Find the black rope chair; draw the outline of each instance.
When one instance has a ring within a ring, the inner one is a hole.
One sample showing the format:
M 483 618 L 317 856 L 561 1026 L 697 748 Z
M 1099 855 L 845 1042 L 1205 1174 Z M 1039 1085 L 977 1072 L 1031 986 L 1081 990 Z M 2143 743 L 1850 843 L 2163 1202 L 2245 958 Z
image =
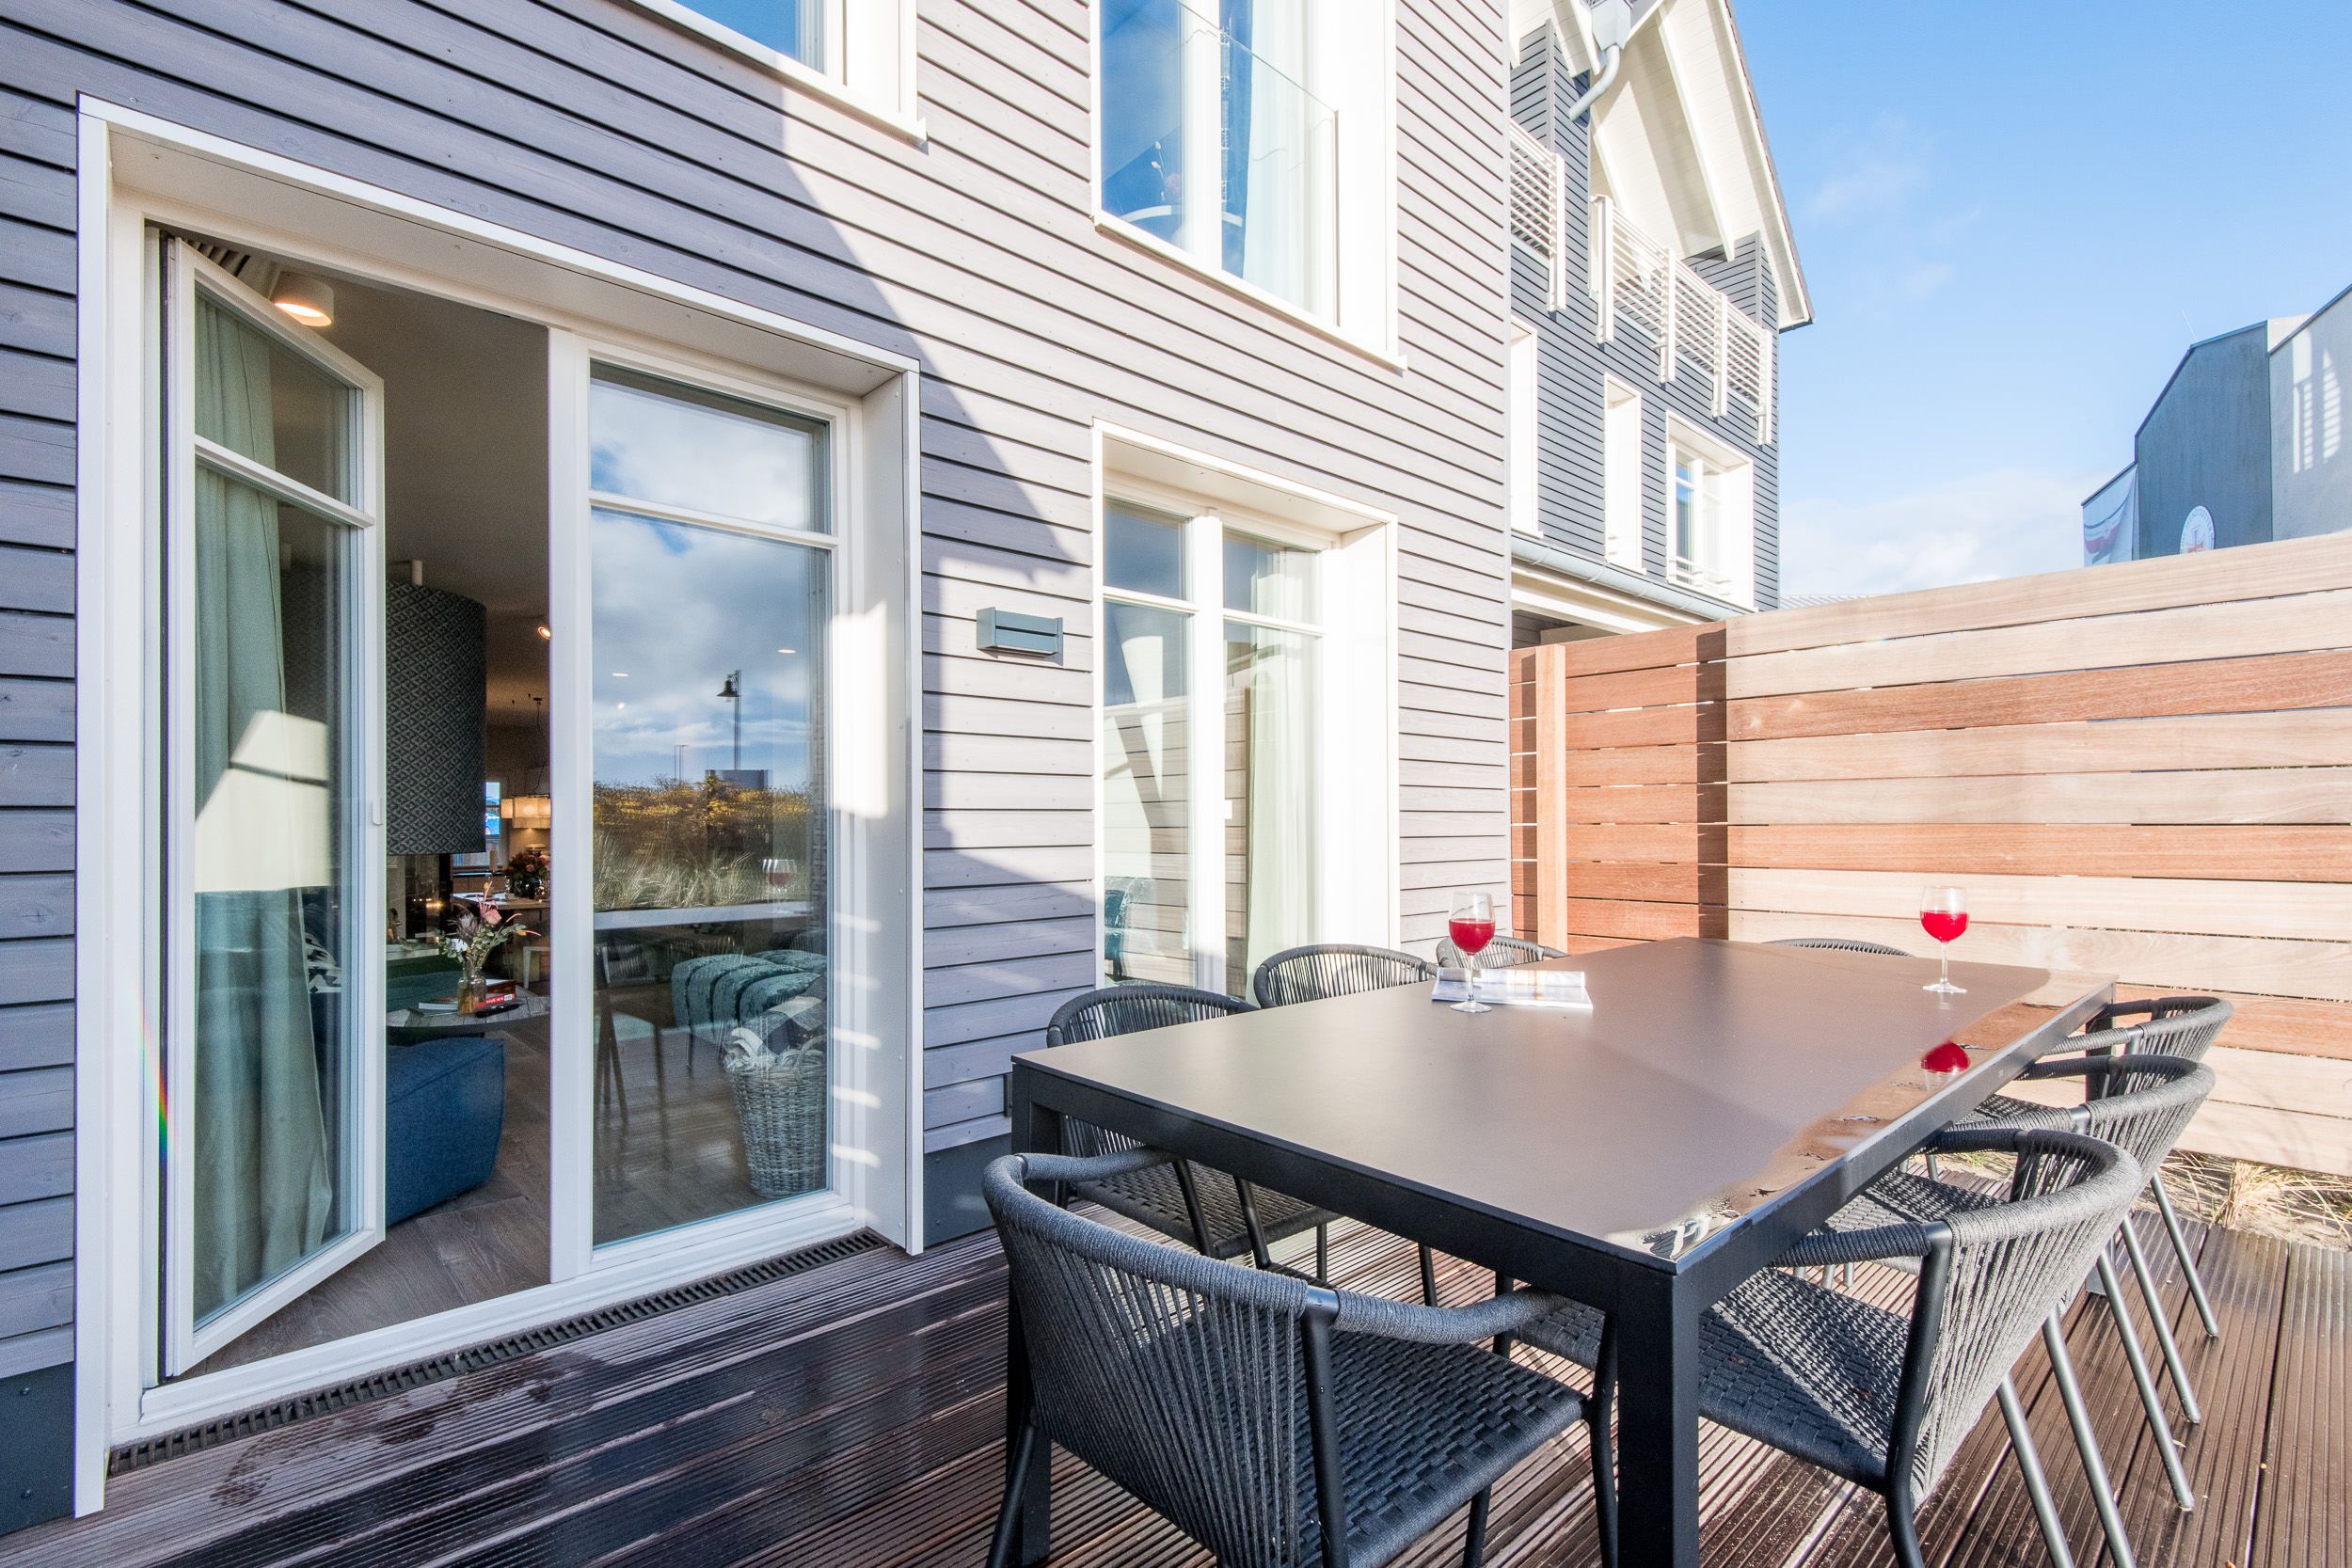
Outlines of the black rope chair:
M 1899 948 L 1863 939 L 1835 938 L 1789 938 L 1772 941 L 1764 944 L 1773 946 L 1836 951 L 1873 955 L 1909 958 L 1914 956 Z
M 2205 995 L 2174 995 L 2110 1004 L 2092 1016 L 2082 1034 L 2064 1039 L 2055 1050 L 2095 1055 L 2165 1055 L 2201 1063 L 2235 1010 L 2230 1000 Z M 2219 1339 L 2220 1327 L 2157 1164 L 2144 1161 L 2152 1194 L 2208 1338 Z M 2036 1107 L 1997 1095 L 1979 1107 L 1977 1117 L 1988 1121 L 2009 1121 Z
M 1527 940 L 1496 935 L 1477 956 L 1477 961 L 1482 969 L 1508 968 L 1544 960 L 1570 957 L 1565 952 Z M 1440 938 L 1436 948 L 1436 961 L 1440 967 L 1464 968 L 1470 960 L 1449 938 Z
M 1315 1233 L 1316 1277 L 1327 1279 L 1331 1212 L 1189 1162 L 1172 1161 L 1073 1187 L 1076 1194 L 1221 1260 L 1248 1253 L 1261 1267 L 1271 1267 L 1270 1245 L 1311 1229 Z M 1174 985 L 1117 985 L 1084 993 L 1060 1006 L 1048 1023 L 1044 1037 L 1048 1048 L 1257 1010 L 1249 1003 L 1222 993 Z M 1074 1119 L 1064 1125 L 1065 1152 L 1084 1157 L 1140 1148 L 1133 1139 Z
M 1896 1558 L 1902 1568 L 1925 1568 L 1915 1517 L 1989 1402 L 1997 1399 L 2045 1541 L 2057 1563 L 2073 1561 L 2010 1371 L 2037 1331 L 2063 1350 L 2053 1325 L 2141 1186 L 2137 1164 L 2117 1146 L 2080 1133 L 2042 1130 L 1950 1130 L 1931 1140 L 1944 1152 L 1997 1152 L 2014 1159 L 2007 1196 L 1931 1220 L 1896 1220 L 1850 1231 L 1820 1230 L 1715 1305 L 1702 1322 L 1699 1414 L 1883 1495 Z M 1920 1275 L 1908 1315 L 1891 1311 L 1804 1278 L 1799 1271 L 1871 1260 L 1899 1262 Z M 1523 1332 L 1528 1343 L 1596 1370 L 1597 1388 L 1610 1381 L 1604 1318 L 1581 1303 Z
M 1436 966 L 1406 952 L 1358 944 L 1326 943 L 1295 947 L 1273 954 L 1259 965 L 1252 978 L 1252 990 L 1261 1007 L 1274 1007 L 1436 979 Z
M 1515 1333 L 1564 1306 L 1561 1298 L 1521 1291 L 1456 1309 L 1420 1307 L 1312 1284 L 1284 1274 L 1245 1269 L 1110 1228 L 1035 1196 L 1024 1183 L 1094 1185 L 1131 1177 L 1169 1157 L 1142 1149 L 1096 1157 L 1004 1156 L 986 1168 L 982 1186 L 1008 1259 L 1017 1360 L 1008 1379 L 1012 1437 L 1004 1501 L 989 1560 L 992 1568 L 1010 1562 L 1032 1466 L 1046 1464 L 1056 1441 L 1183 1530 L 1228 1568 L 1381 1568 L 1468 1502 L 1466 1565 L 1480 1563 L 1491 1487 L 1512 1465 L 1586 1416 L 1587 1403 L 1566 1386 L 1486 1349 L 1483 1341 Z M 1594 1481 L 1602 1494 L 1613 1483 L 1596 1445 Z

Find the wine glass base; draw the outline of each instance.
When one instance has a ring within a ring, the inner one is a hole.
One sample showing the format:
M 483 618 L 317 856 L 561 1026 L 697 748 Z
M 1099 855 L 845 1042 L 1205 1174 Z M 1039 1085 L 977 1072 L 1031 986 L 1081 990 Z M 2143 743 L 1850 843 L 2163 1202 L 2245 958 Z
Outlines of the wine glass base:
M 1482 1013 L 1492 1010 L 1491 1006 L 1472 1000 L 1467 1000 L 1453 1005 L 1452 1010 L 1462 1013 Z
M 1952 995 L 1966 994 L 1965 988 L 1947 981 L 1940 980 L 1923 985 L 1922 990 L 1929 992 Z

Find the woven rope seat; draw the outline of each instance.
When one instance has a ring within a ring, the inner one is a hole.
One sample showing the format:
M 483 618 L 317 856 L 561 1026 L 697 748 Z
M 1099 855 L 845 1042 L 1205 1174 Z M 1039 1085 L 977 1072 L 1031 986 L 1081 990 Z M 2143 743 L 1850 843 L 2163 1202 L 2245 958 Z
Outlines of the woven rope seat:
M 1484 969 L 1507 968 L 1544 960 L 1570 957 L 1565 952 L 1527 940 L 1496 935 L 1477 956 L 1477 963 Z M 1441 967 L 1465 968 L 1469 959 L 1448 937 L 1438 942 L 1435 952 L 1437 963 Z
M 1863 939 L 1836 938 L 1788 938 L 1768 942 L 1765 945 L 1845 952 L 1905 958 L 1914 956 L 1900 948 Z
M 1357 944 L 1323 943 L 1293 948 L 1272 955 L 1261 963 L 1253 976 L 1252 990 L 1261 1007 L 1274 1007 L 1426 981 L 1436 978 L 1436 966 L 1413 955 L 1394 950 Z

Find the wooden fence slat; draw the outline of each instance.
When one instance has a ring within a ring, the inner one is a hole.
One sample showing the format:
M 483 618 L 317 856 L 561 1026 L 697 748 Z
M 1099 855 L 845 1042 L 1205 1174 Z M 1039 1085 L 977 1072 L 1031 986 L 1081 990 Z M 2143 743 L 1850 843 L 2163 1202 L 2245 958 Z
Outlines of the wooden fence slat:
M 1570 898 L 1581 900 L 1623 900 L 1644 902 L 1697 903 L 1705 900 L 1720 904 L 1724 902 L 1721 871 L 1693 864 L 1639 864 L 1571 862 L 1567 863 L 1567 888 Z
M 2099 567 L 1860 599 L 1734 619 L 1726 627 L 1726 651 L 1733 657 L 1800 648 L 2249 598 L 2352 586 L 2352 535 L 2335 534 Z
M 2352 884 L 2330 882 L 2250 882 L 2210 879 L 1977 875 L 1966 883 L 1971 920 L 1979 924 L 2058 926 L 2338 942 L 2352 936 Z M 1910 919 L 1915 917 L 1920 890 L 1918 878 L 1901 873 L 1752 868 L 1734 864 L 1727 873 L 1727 893 L 1733 909 Z
M 1556 845 L 1564 842 L 1566 832 L 1565 799 L 1571 777 L 1566 737 L 1562 732 L 1566 722 L 1565 691 L 1568 680 L 1565 644 L 1540 648 L 1535 662 L 1537 774 L 1534 805 L 1540 842 Z M 1565 857 L 1554 853 L 1538 860 L 1535 881 L 1536 940 L 1554 946 L 1566 933 L 1567 879 Z
M 1573 677 L 1628 671 L 1694 664 L 1700 658 L 1701 634 L 1717 629 L 1707 626 L 1694 626 L 1546 645 L 1561 649 L 1563 673 Z
M 2352 1011 L 2329 1003 L 2228 992 L 2217 988 L 2199 988 L 2227 997 L 2236 1008 L 2225 1034 L 2233 1048 L 2352 1060 Z M 2140 1000 L 2164 994 L 2169 988 L 2120 983 L 2116 989 L 2119 999 Z
M 1981 775 L 2069 774 L 2136 770 L 2258 768 L 2352 765 L 2352 715 L 2339 709 L 2173 716 L 2122 720 L 1743 741 L 1728 750 L 1725 770 L 1733 783 L 1855 779 L 1937 778 Z
M 1563 749 L 1574 751 L 1693 745 L 1701 741 L 1723 739 L 1721 705 L 1712 704 L 1692 706 L 1661 707 L 1564 716 L 1562 722 Z
M 1730 658 L 1724 668 L 1724 695 L 1736 698 L 1923 684 L 2322 650 L 2352 645 L 2352 588 L 2259 598 L 1918 636 Z
M 1726 736 L 1735 741 L 1869 732 L 1955 729 L 1994 725 L 2352 705 L 2352 650 L 2244 658 L 1732 701 L 1727 704 Z M 1629 721 L 1642 715 L 1610 714 L 1587 721 Z
M 1565 711 L 1574 713 L 1601 712 L 1627 708 L 1677 705 L 1699 701 L 1699 671 L 1696 665 L 1567 677 L 1564 691 Z
M 2090 876 L 2329 882 L 2343 879 L 2352 856 L 2352 827 L 1943 824 L 1939 825 L 1805 825 L 1727 828 L 1726 863 L 1756 868 L 1901 872 L 1963 879 L 1980 875 Z M 1592 855 L 1597 859 L 1668 859 L 1667 853 Z M 1615 827 L 1602 832 L 1626 834 L 1638 830 Z
M 1825 780 L 1742 784 L 1726 798 L 1732 820 L 1748 825 L 1827 823 L 2091 823 L 2165 825 L 2352 822 L 2352 767 L 2116 773 L 1994 775 L 1942 778 Z
M 1618 787 L 1581 787 L 1564 790 L 1564 820 L 1571 824 L 1708 822 L 1722 821 L 1724 809 L 1724 786 L 1674 784 Z

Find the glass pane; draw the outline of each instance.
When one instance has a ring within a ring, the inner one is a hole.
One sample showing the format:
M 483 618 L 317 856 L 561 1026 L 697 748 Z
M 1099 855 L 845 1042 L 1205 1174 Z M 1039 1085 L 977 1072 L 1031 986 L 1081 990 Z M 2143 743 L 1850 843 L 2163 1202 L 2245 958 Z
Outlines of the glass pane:
M 358 637 L 348 531 L 202 466 L 195 475 L 190 732 L 179 741 L 193 753 L 193 816 L 186 859 L 193 910 L 192 1083 L 166 1085 L 166 1160 L 189 1162 L 175 1177 L 192 1183 L 195 1320 L 200 1324 L 360 1225 L 357 1161 L 362 1052 L 382 1049 L 378 1030 L 358 1028 L 345 974 L 378 952 L 356 939 L 373 911 L 359 911 L 353 734 Z M 218 421 L 240 436 L 266 424 L 274 404 L 267 383 L 230 377 L 212 387 Z
M 595 1239 L 600 1244 L 829 1186 L 828 845 L 823 705 L 829 554 L 804 546 L 599 509 L 594 515 L 593 885 L 596 1052 Z
M 1184 166 L 1184 111 L 1187 59 L 1195 70 L 1216 44 L 1217 29 L 1177 0 L 1101 0 L 1102 124 L 1102 202 L 1104 210 L 1169 243 L 1182 244 L 1189 209 Z
M 1172 598 L 1186 597 L 1187 580 L 1184 553 L 1184 520 L 1145 512 L 1114 502 L 1106 509 L 1104 578 L 1108 587 Z
M 820 71 L 827 69 L 824 26 L 825 0 L 686 0 L 687 8 L 758 42 Z
M 1104 605 L 1104 966 L 1109 979 L 1194 984 L 1189 929 L 1187 808 L 1189 804 L 1186 683 L 1190 616 L 1158 608 L 1112 602 Z
M 1227 990 L 1242 995 L 1257 964 L 1274 952 L 1315 939 L 1315 638 L 1228 622 L 1225 626 L 1224 752 Z
M 826 432 L 823 424 L 752 403 L 616 369 L 598 366 L 591 390 L 591 483 L 597 492 L 743 520 L 809 531 L 826 530 Z
M 196 320 L 194 424 L 197 434 L 324 494 L 356 504 L 354 465 L 350 461 L 358 392 L 200 291 Z
M 1225 270 L 1312 314 L 1328 316 L 1334 309 L 1335 114 L 1302 85 L 1310 49 L 1306 0 L 1225 0 L 1221 101 L 1224 192 L 1221 261 Z
M 1226 610 L 1295 621 L 1312 620 L 1315 610 L 1312 592 L 1313 571 L 1317 552 L 1279 546 L 1229 531 L 1224 540 L 1224 579 Z
M 1675 468 L 1673 552 L 1680 564 L 1699 563 L 1701 546 L 1701 512 L 1703 498 L 1700 471 L 1695 463 L 1685 459 L 1677 461 Z

